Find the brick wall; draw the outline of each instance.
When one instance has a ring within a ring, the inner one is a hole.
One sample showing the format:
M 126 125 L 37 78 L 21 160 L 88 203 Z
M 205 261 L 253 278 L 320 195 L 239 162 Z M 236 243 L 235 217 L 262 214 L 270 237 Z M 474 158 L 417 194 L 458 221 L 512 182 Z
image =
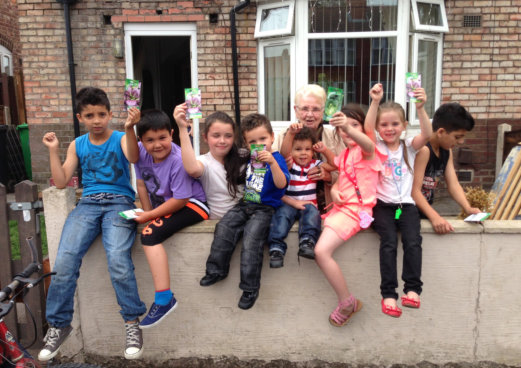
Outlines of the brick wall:
M 474 184 L 488 186 L 493 182 L 497 124 L 510 123 L 514 130 L 521 129 L 521 99 L 520 95 L 521 71 L 521 4 L 519 0 L 445 0 L 450 30 L 444 38 L 442 101 L 459 101 L 468 108 L 477 120 L 477 126 L 469 135 L 465 146 L 473 150 L 472 165 L 458 166 L 475 170 Z M 87 85 L 94 85 L 107 91 L 113 105 L 114 127 L 119 127 L 124 119 L 122 100 L 125 75 L 125 60 L 114 58 L 112 51 L 113 40 L 122 37 L 124 24 L 135 22 L 195 22 L 197 26 L 198 78 L 204 101 L 204 112 L 222 110 L 234 117 L 229 20 L 229 12 L 237 0 L 157 1 L 82 0 L 71 6 L 72 32 L 78 89 Z M 17 0 L 24 66 L 27 113 L 33 152 L 42 152 L 41 133 L 58 125 L 72 125 L 72 116 L 63 6 L 55 0 Z M 257 110 L 257 45 L 253 37 L 255 22 L 255 0 L 251 5 L 237 14 L 237 31 L 241 109 L 243 115 Z M 49 168 L 45 157 L 33 161 L 33 172 L 37 179 L 47 175 Z M 463 15 L 482 15 L 481 27 L 463 28 Z M 71 141 L 70 130 L 63 130 L 62 141 Z M 218 14 L 218 22 L 210 25 L 209 14 Z M 105 24 L 104 16 L 108 16 L 112 24 Z
M 20 34 L 18 24 L 18 14 L 16 0 L 2 0 L 0 3 L 0 44 L 12 52 L 14 71 L 16 72 L 21 69 L 21 53 Z
M 476 127 L 469 135 L 465 145 L 473 150 L 472 165 L 460 167 L 475 169 L 474 185 L 490 186 L 494 181 L 497 131 L 497 125 L 503 123 L 512 124 L 512 130 L 521 130 L 521 0 L 487 0 L 473 1 L 449 0 L 445 2 L 450 30 L 445 36 L 444 43 L 442 102 L 455 101 L 467 107 L 476 120 Z M 481 16 L 481 27 L 463 27 L 464 16 Z
M 108 94 L 112 104 L 114 127 L 120 127 L 126 115 L 122 106 L 125 75 L 125 60 L 114 58 L 112 48 L 114 40 L 122 37 L 124 23 L 163 22 L 195 22 L 197 27 L 198 81 L 204 103 L 204 112 L 225 111 L 234 117 L 233 86 L 229 14 L 232 7 L 238 3 L 234 0 L 162 1 L 111 1 L 83 0 L 71 6 L 72 39 L 78 90 L 84 86 L 91 85 L 104 89 Z M 23 50 L 25 81 L 25 92 L 27 103 L 27 118 L 30 129 L 32 151 L 38 153 L 38 158 L 33 160 L 34 180 L 39 183 L 46 183 L 49 172 L 46 150 L 41 141 L 42 134 L 59 126 L 72 125 L 72 115 L 63 5 L 53 0 L 18 0 L 20 28 Z M 255 22 L 255 8 L 253 4 L 236 15 L 241 108 L 242 115 L 257 111 L 256 42 L 253 38 Z M 66 142 L 71 142 L 73 128 L 61 129 L 58 135 L 62 143 L 62 156 L 66 151 Z M 210 13 L 218 13 L 218 22 L 210 25 L 209 18 Z M 108 15 L 112 24 L 105 24 Z

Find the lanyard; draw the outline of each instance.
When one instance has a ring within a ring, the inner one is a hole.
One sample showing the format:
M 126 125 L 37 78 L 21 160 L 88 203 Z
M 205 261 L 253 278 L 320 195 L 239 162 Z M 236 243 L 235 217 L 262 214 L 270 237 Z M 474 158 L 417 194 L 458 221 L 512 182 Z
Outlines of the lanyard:
M 361 194 L 359 187 L 357 183 L 356 173 L 354 165 L 354 160 L 352 156 L 352 167 L 353 173 L 348 172 L 347 167 L 347 160 L 350 150 L 348 149 L 344 157 L 344 170 L 348 178 L 354 186 L 357 197 L 360 205 L 362 206 L 363 202 Z

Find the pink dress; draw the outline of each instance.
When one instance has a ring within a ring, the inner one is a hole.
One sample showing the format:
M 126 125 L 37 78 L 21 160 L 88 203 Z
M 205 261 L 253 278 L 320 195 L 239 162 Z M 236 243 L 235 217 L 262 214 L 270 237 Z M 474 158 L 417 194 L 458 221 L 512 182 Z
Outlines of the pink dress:
M 363 210 L 372 216 L 372 209 L 376 203 L 376 189 L 379 178 L 379 173 L 382 169 L 381 158 L 381 154 L 376 150 L 374 159 L 368 160 L 363 159 L 362 150 L 358 145 L 354 147 L 345 149 L 339 156 L 335 157 L 335 164 L 338 166 L 339 176 L 337 183 L 338 190 L 344 194 L 346 200 L 345 204 L 340 206 L 333 203 L 333 208 L 323 216 L 324 220 L 324 227 L 328 227 L 335 231 L 340 238 L 346 240 L 355 234 L 360 230 L 360 223 L 359 212 Z M 362 203 L 359 202 L 359 198 L 355 190 L 354 184 L 350 179 L 349 174 L 355 175 L 362 199 Z

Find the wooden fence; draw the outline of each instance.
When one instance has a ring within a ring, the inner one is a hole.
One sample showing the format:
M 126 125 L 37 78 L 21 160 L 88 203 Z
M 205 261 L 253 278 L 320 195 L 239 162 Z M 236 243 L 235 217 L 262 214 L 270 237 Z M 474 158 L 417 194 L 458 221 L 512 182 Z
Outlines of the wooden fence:
M 42 210 L 42 202 L 39 198 L 37 184 L 27 180 L 15 185 L 15 202 L 9 202 L 7 198 L 7 191 L 5 186 L 0 183 L 0 286 L 6 286 L 16 274 L 22 271 L 25 266 L 31 262 L 31 252 L 25 242 L 26 237 L 33 237 L 38 253 L 38 263 L 43 264 L 42 256 L 40 224 L 38 213 Z M 24 345 L 31 343 L 35 337 L 31 313 L 34 317 L 36 322 L 36 340 L 39 345 L 42 340 L 45 318 L 45 295 L 43 283 L 30 290 L 24 300 L 28 308 L 23 305 L 22 300 L 17 301 L 16 306 L 5 319 L 10 330 L 19 340 Z M 9 225 L 10 220 L 16 221 L 19 237 L 21 260 L 13 260 L 11 248 Z

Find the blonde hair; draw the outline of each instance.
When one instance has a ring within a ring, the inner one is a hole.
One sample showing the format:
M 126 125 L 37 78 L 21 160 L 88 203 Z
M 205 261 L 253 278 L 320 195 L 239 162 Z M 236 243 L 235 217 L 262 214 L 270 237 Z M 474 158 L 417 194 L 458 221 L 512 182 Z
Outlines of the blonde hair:
M 314 97 L 321 101 L 321 105 L 324 106 L 326 101 L 326 93 L 324 89 L 320 86 L 315 84 L 309 84 L 301 87 L 296 91 L 294 104 L 298 106 L 300 101 L 303 97 L 310 96 Z
M 405 112 L 402 106 L 394 101 L 388 101 L 379 106 L 377 116 L 377 120 L 376 125 L 377 127 L 380 118 L 380 114 L 385 111 L 393 111 L 397 114 L 401 121 L 404 126 L 406 122 L 405 116 Z M 404 140 L 400 139 L 403 149 L 404 160 L 410 172 L 413 173 L 413 170 L 409 162 L 407 150 Z

